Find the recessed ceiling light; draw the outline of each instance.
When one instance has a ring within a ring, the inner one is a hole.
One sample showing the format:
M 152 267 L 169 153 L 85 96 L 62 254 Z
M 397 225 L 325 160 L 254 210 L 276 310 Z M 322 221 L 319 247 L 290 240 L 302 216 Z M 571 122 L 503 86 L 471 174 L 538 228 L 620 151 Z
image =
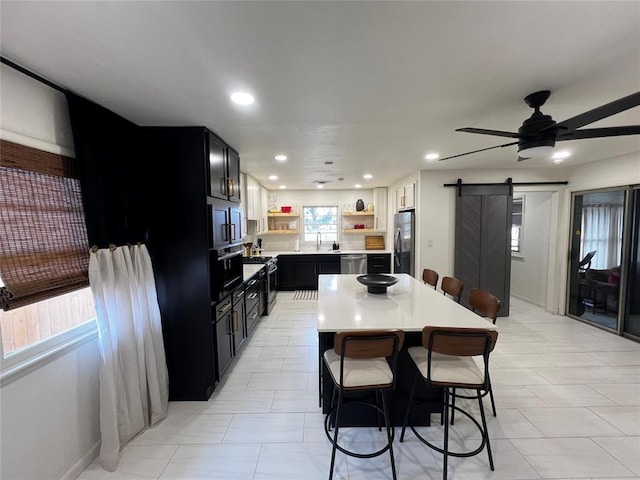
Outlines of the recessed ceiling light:
M 287 156 L 285 155 L 280 154 L 273 157 L 278 161 L 285 161 L 287 160 Z
M 276 175 L 270 175 L 268 178 L 271 180 L 277 180 L 278 178 L 278 176 Z
M 425 155 L 425 159 L 428 160 L 437 160 L 435 159 L 439 158 L 439 154 L 434 152 L 432 153 L 428 153 L 430 154 Z
M 279 189 L 286 189 L 286 185 L 281 185 L 280 184 Z
M 230 97 L 233 102 L 240 105 L 249 105 L 253 103 L 254 101 L 254 97 L 250 94 L 246 92 L 235 92 Z
M 319 184 L 315 187 L 319 189 L 325 188 L 324 187 L 324 185 L 320 184 Z
M 366 174 L 362 176 L 364 177 L 363 178 L 368 180 L 369 179 L 373 178 L 374 177 L 370 174 Z
M 355 183 L 354 188 L 358 189 L 362 187 L 362 185 L 360 184 L 356 184 Z

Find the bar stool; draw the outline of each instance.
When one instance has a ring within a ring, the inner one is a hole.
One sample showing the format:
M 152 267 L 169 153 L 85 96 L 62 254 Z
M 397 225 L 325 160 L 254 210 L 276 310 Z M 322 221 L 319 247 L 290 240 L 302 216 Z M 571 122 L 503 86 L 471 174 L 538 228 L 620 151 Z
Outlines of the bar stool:
M 400 442 L 404 440 L 405 429 L 408 424 L 418 439 L 432 449 L 443 454 L 443 480 L 447 478 L 448 457 L 470 457 L 478 454 L 486 447 L 491 471 L 494 467 L 485 415 L 482 400 L 482 391 L 488 389 L 488 375 L 489 355 L 495 344 L 499 333 L 495 330 L 478 328 L 444 327 L 424 326 L 422 334 L 422 346 L 410 347 L 408 352 L 417 368 L 413 382 L 401 433 Z M 414 404 L 415 387 L 420 377 L 428 387 L 444 388 L 443 415 L 444 437 L 443 448 L 438 447 L 421 436 L 409 422 L 413 410 L 419 403 Z M 453 452 L 449 450 L 449 409 L 457 410 L 471 420 L 481 433 L 481 443 L 476 449 L 463 452 Z M 478 400 L 481 419 L 481 424 L 468 412 L 454 405 L 452 391 L 456 387 L 476 390 L 474 398 Z M 478 366 L 472 357 L 479 356 L 483 359 L 482 369 Z
M 444 295 L 450 295 L 454 301 L 460 303 L 460 301 L 464 285 L 458 278 L 446 276 L 442 278 L 441 287 Z
M 365 331 L 345 331 L 337 332 L 334 337 L 334 348 L 324 352 L 323 358 L 334 384 L 331 406 L 325 417 L 325 430 L 327 437 L 332 444 L 332 453 L 329 480 L 333 477 L 335 458 L 337 450 L 347 455 L 359 458 L 372 458 L 389 451 L 393 480 L 397 479 L 392 445 L 394 436 L 394 430 L 390 423 L 386 397 L 386 392 L 395 388 L 396 378 L 397 357 L 404 341 L 404 332 L 400 330 L 367 330 Z M 379 414 L 383 415 L 387 443 L 377 451 L 370 453 L 359 453 L 348 450 L 338 443 L 338 435 L 340 427 L 340 416 L 343 406 L 348 403 L 358 403 L 375 409 L 379 419 Z M 360 395 L 375 392 L 375 403 Z M 333 436 L 329 433 L 333 424 L 334 429 Z M 355 392 L 359 396 L 348 396 Z
M 470 292 L 469 301 L 472 311 L 481 316 L 489 318 L 495 324 L 501 305 L 500 300 L 488 291 L 478 288 L 472 288 Z M 487 379 L 488 386 L 488 390 L 484 391 L 483 396 L 490 395 L 493 415 L 497 416 L 494 398 L 490 378 Z M 467 396 L 459 394 L 454 390 L 455 397 L 462 398 L 470 398 Z M 453 425 L 453 412 L 452 414 L 451 422 Z
M 438 273 L 434 270 L 428 269 L 424 269 L 422 275 L 422 279 L 424 283 L 429 285 L 436 289 L 439 277 Z

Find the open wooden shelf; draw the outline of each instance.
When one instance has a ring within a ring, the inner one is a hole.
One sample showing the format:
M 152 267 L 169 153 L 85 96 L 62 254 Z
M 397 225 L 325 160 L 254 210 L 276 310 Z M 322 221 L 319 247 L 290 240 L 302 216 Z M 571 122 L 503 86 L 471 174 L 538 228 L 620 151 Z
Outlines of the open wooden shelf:
M 268 232 L 266 233 L 273 234 L 297 234 L 298 232 L 298 230 L 296 229 L 288 230 L 281 230 L 277 229 L 279 230 L 268 230 Z
M 342 216 L 374 216 L 375 213 L 372 211 L 363 211 L 359 212 L 357 211 L 355 212 L 344 212 L 343 211 Z
M 377 232 L 376 231 L 375 229 L 361 229 L 347 228 L 342 230 L 343 233 L 346 234 L 367 233 Z

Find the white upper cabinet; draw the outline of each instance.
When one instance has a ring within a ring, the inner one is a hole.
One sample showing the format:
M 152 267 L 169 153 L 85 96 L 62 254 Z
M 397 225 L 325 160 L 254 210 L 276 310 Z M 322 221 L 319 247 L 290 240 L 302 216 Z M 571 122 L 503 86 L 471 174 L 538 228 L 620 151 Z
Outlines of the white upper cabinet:
M 415 181 L 409 184 L 397 189 L 396 194 L 396 202 L 397 210 L 400 211 L 415 208 Z
M 256 220 L 256 234 L 261 234 L 267 232 L 268 191 L 260 185 L 258 181 L 249 175 L 246 175 L 246 218 L 249 220 Z
M 264 233 L 268 232 L 268 213 L 269 203 L 268 192 L 266 188 L 259 186 L 260 200 L 259 216 L 258 220 L 257 233 Z
M 387 187 L 378 187 L 373 189 L 373 201 L 375 218 L 374 219 L 374 227 L 376 231 L 387 231 Z

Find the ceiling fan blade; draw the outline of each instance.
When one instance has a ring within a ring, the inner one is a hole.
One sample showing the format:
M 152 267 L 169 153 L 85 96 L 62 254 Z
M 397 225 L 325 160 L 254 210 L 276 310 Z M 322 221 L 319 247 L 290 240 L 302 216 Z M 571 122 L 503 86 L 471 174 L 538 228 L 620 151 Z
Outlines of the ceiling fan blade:
M 498 136 L 512 138 L 518 138 L 520 137 L 519 133 L 494 130 L 483 129 L 466 127 L 466 128 L 455 129 L 459 132 L 482 134 Z
M 640 134 L 640 125 L 636 125 L 634 126 L 628 126 L 612 127 L 588 129 L 584 129 L 565 133 L 558 136 L 556 140 L 560 141 L 565 140 L 583 139 L 631 135 L 636 135 Z
M 640 91 L 632 94 L 573 117 L 541 131 L 547 130 L 551 128 L 555 128 L 560 132 L 564 130 L 571 132 L 581 127 L 595 122 L 621 112 L 640 105 Z
M 513 142 L 507 144 L 499 145 L 481 149 L 468 152 L 451 156 L 440 158 L 439 161 L 441 161 L 459 157 L 471 154 L 489 150 L 497 148 L 501 148 L 509 146 L 517 145 L 519 143 L 517 142 Z

